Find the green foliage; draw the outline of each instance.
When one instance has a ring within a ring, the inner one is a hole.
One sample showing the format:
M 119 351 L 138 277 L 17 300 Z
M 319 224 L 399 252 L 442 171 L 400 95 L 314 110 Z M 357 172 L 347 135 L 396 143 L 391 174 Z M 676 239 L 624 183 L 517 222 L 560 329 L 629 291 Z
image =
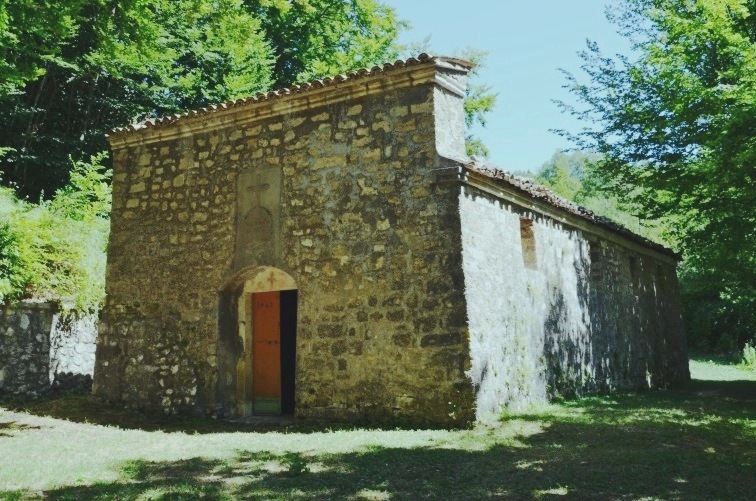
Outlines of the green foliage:
M 695 351 L 725 354 L 736 354 L 748 339 L 753 339 L 753 312 L 745 308 L 740 299 L 728 294 L 728 288 L 723 275 L 717 269 L 704 269 L 694 266 L 689 262 L 684 262 L 680 269 L 680 283 L 683 302 L 683 312 L 689 344 Z
M 36 204 L 19 200 L 11 189 L 0 186 L 0 302 L 8 302 L 29 297 L 58 301 L 65 307 L 83 311 L 97 309 L 104 297 L 105 254 L 109 229 L 108 215 L 110 202 L 109 173 L 98 164 L 105 158 L 103 154 L 93 157 L 90 163 L 78 162 L 73 169 L 70 184 L 57 192 L 53 200 Z
M 484 68 L 488 52 L 468 47 L 458 52 L 454 56 L 470 61 L 475 65 L 468 76 L 468 82 L 464 101 L 465 123 L 468 130 L 466 137 L 466 154 L 470 156 L 474 155 L 488 158 L 489 150 L 482 140 L 469 132 L 475 124 L 485 127 L 486 123 L 486 115 L 494 110 L 498 93 L 494 93 L 489 85 L 478 83 L 479 71 Z
M 144 480 L 148 475 L 148 463 L 143 460 L 128 460 L 121 466 L 120 471 L 126 478 L 133 480 Z
M 481 139 L 477 137 L 470 133 L 467 133 L 465 140 L 465 150 L 466 155 L 471 156 L 476 156 L 486 158 L 489 156 L 490 152 L 489 148 L 485 144 Z
M 742 364 L 747 368 L 754 370 L 756 370 L 756 347 L 746 342 L 743 349 L 743 353 Z
M 404 23 L 397 18 L 393 9 L 375 0 L 145 0 L 122 2 L 107 0 L 68 0 L 61 2 L 24 2 L 0 3 L 0 103 L 0 117 L 6 126 L 0 129 L 0 148 L 11 148 L 0 161 L 6 182 L 13 183 L 21 194 L 37 197 L 41 192 L 53 193 L 65 183 L 71 163 L 106 149 L 104 134 L 112 128 L 153 116 L 162 116 L 245 96 L 302 80 L 370 65 L 396 57 L 399 49 L 395 40 Z
M 65 183 L 72 158 L 79 160 L 106 149 L 104 134 L 111 128 L 153 115 L 164 115 L 264 90 L 271 84 L 271 50 L 260 31 L 260 22 L 247 12 L 240 0 L 149 0 L 122 2 L 103 0 L 70 0 L 59 7 L 65 15 L 65 28 L 51 32 L 43 57 L 22 60 L 40 61 L 34 72 L 24 71 L 26 80 L 16 85 L 13 92 L 0 93 L 0 115 L 7 126 L 0 131 L 0 145 L 14 149 L 0 161 L 6 180 L 16 184 L 22 194 L 36 196 L 44 190 L 50 194 Z M 38 3 L 25 1 L 14 4 L 17 22 L 14 26 L 21 51 L 36 52 L 36 45 L 26 46 L 24 40 L 36 38 L 46 24 L 46 18 L 37 16 Z
M 377 0 L 145 0 L 122 2 L 108 0 L 20 1 L 0 3 L 0 102 L 0 117 L 6 126 L 0 129 L 0 168 L 5 180 L 24 196 L 55 193 L 65 182 L 72 164 L 106 149 L 105 134 L 114 127 L 156 116 L 164 116 L 308 80 L 396 59 L 403 48 L 396 43 L 398 33 L 408 25 L 397 17 L 394 9 Z M 492 108 L 496 97 L 487 86 L 471 83 L 465 105 L 469 125 L 485 122 L 485 116 Z M 470 137 L 470 153 L 487 154 L 484 144 Z M 470 50 L 460 55 L 481 64 L 484 54 Z
M 20 252 L 20 247 L 19 236 L 15 233 L 6 221 L 0 224 L 0 300 L 16 295 L 18 290 L 22 290 L 28 279 L 25 272 L 23 257 Z M 0 193 L 0 203 L 8 201 L 4 196 L 8 193 Z
M 684 288 L 691 313 L 700 317 L 702 311 L 708 311 L 709 347 L 715 347 L 722 342 L 740 346 L 755 334 L 756 319 L 756 235 L 756 189 L 754 182 L 756 155 L 756 0 L 630 0 L 612 18 L 633 43 L 632 57 L 606 57 L 593 42 L 582 54 L 588 84 L 568 74 L 568 85 L 583 107 L 562 106 L 591 125 L 571 138 L 583 149 L 593 149 L 604 155 L 594 171 L 601 187 L 635 206 L 646 219 L 668 218 L 675 222 L 668 227 L 679 250 L 685 254 L 688 288 Z
M 74 24 L 73 15 L 79 2 L 70 0 L 63 2 L 47 0 L 0 0 L 0 97 L 22 92 L 26 83 L 43 76 L 45 65 L 59 57 L 61 44 L 72 37 Z
M 166 70 L 162 81 L 156 83 L 155 91 L 166 92 L 170 99 L 154 112 L 158 114 L 174 111 L 182 111 L 241 97 L 245 97 L 268 88 L 272 82 L 270 73 L 273 61 L 270 44 L 265 38 L 260 21 L 251 14 L 241 0 L 210 1 L 206 0 L 183 0 L 168 3 L 162 6 L 162 16 L 156 25 L 165 27 L 165 51 L 162 56 L 169 54 L 170 67 Z
M 273 83 L 276 88 L 288 86 L 299 81 L 303 81 L 369 66 L 396 58 L 401 48 L 396 41 L 399 32 L 408 25 L 397 17 L 394 9 L 376 0 L 299 0 L 294 2 L 287 0 L 247 0 L 244 5 L 260 23 L 266 40 L 270 42 L 274 56 Z
M 642 218 L 643 213 L 633 203 L 602 191 L 595 181 L 594 169 L 597 162 L 601 161 L 602 156 L 596 153 L 577 151 L 569 153 L 559 150 L 534 173 L 524 173 L 524 175 L 545 186 L 561 197 L 575 202 L 604 217 L 608 218 L 630 230 L 653 241 L 669 246 L 674 245 L 669 230 L 669 221 L 661 219 L 647 220 Z
M 108 155 L 105 151 L 91 157 L 89 162 L 79 161 L 72 161 L 73 167 L 71 171 L 69 184 L 57 191 L 54 198 L 49 205 L 50 209 L 59 215 L 79 221 L 91 221 L 98 218 L 108 218 L 111 210 L 111 194 L 110 179 L 113 171 L 102 167 Z
M 109 196 L 107 163 L 105 133 L 115 126 L 195 108 L 318 77 L 367 66 L 397 57 L 401 48 L 396 42 L 399 31 L 407 26 L 390 7 L 376 0 L 145 0 L 119 2 L 111 0 L 16 1 L 0 3 L 0 117 L 6 127 L 0 128 L 0 172 L 22 197 L 54 194 L 53 199 L 35 204 L 17 199 L 9 189 L 0 190 L 0 300 L 7 301 L 31 296 L 58 299 L 79 308 L 95 308 L 103 296 L 104 252 L 108 228 Z M 485 122 L 485 116 L 492 108 L 496 97 L 487 86 L 472 84 L 465 105 L 469 125 Z M 469 50 L 461 55 L 481 64 L 484 54 Z M 469 138 L 475 154 L 488 152 L 479 140 Z
M 284 454 L 281 458 L 282 465 L 286 468 L 289 475 L 296 476 L 311 472 L 310 468 L 305 458 L 301 454 L 289 452 Z
M 33 278 L 32 271 L 34 267 L 30 261 L 26 236 L 24 231 L 15 224 L 20 214 L 24 214 L 28 209 L 28 204 L 18 200 L 11 189 L 0 186 L 0 301 L 17 298 L 23 295 L 26 285 Z

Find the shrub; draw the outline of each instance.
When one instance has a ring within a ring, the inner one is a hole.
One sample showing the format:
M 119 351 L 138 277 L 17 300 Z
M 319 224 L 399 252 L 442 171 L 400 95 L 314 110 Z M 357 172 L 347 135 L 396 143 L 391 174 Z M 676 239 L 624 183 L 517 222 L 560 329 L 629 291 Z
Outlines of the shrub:
M 756 370 L 756 347 L 748 343 L 746 343 L 743 350 L 743 358 L 742 362 L 744 366 L 751 369 Z
M 100 306 L 104 297 L 104 283 L 106 248 L 109 229 L 108 215 L 110 208 L 109 172 L 100 167 L 105 155 L 101 154 L 86 162 L 74 162 L 70 184 L 57 192 L 52 200 L 36 204 L 18 199 L 12 189 L 0 187 L 0 301 L 7 302 L 25 298 L 34 298 L 59 301 L 65 309 L 94 310 Z

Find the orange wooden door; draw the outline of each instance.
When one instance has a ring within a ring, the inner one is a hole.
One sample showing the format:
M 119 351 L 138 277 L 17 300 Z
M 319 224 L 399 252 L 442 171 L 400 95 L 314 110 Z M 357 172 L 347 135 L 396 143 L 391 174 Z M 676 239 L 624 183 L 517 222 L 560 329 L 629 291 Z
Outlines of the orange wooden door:
M 252 295 L 253 341 L 253 394 L 255 399 L 280 399 L 281 393 L 281 366 L 280 343 L 280 292 L 257 293 Z

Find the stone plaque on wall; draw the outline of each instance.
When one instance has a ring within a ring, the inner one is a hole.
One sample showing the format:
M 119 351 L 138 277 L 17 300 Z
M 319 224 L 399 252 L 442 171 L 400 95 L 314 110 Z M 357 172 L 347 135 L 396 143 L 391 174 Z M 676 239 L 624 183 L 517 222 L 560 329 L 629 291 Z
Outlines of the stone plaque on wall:
M 237 184 L 237 210 L 235 259 L 236 269 L 249 265 L 270 264 L 280 257 L 280 218 L 281 172 L 278 167 L 252 167 L 240 173 Z

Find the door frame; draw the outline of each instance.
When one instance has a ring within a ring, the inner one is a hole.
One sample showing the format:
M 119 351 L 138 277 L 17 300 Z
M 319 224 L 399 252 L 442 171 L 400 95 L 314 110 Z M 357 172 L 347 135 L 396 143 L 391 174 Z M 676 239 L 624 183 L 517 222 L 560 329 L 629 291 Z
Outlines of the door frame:
M 255 412 L 252 377 L 254 360 L 251 359 L 254 336 L 253 331 L 252 304 L 252 295 L 265 292 L 273 292 L 298 291 L 297 284 L 291 276 L 282 270 L 270 267 L 255 267 L 239 273 L 231 280 L 227 284 L 226 290 L 237 290 L 232 296 L 236 303 L 236 328 L 238 339 L 241 341 L 236 362 L 233 395 L 234 404 L 233 414 L 242 417 L 257 415 L 269 415 L 273 412 Z M 296 323 L 293 332 L 293 349 L 296 350 Z M 297 308 L 295 303 L 293 311 L 296 316 Z M 290 370 L 295 371 L 295 360 Z M 219 377 L 224 376 L 219 373 Z

